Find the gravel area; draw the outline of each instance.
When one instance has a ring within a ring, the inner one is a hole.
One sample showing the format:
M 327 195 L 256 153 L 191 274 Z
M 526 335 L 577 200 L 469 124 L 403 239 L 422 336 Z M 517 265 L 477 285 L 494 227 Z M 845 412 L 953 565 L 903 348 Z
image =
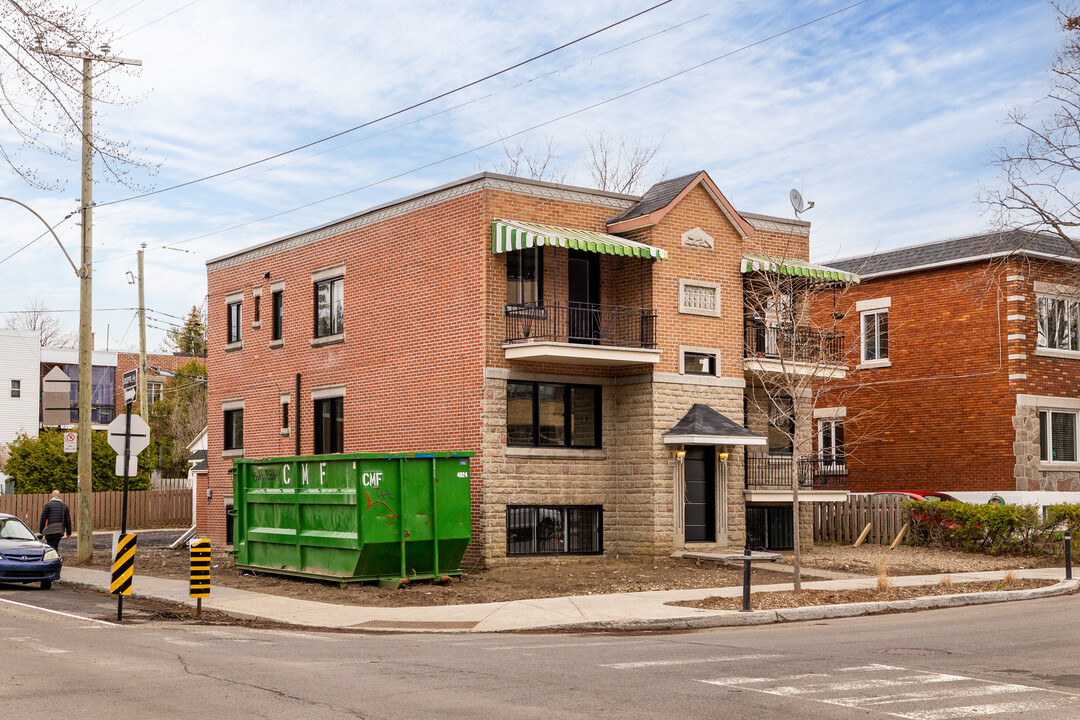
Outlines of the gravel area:
M 802 554 L 802 567 L 823 569 L 867 575 L 877 575 L 879 565 L 884 561 L 889 576 L 917 575 L 1051 567 L 1063 566 L 1063 559 L 1050 556 L 995 556 L 961 552 L 949 550 L 902 545 L 890 550 L 887 546 L 864 546 L 857 548 L 846 545 L 818 545 L 812 551 Z M 790 564 L 792 560 L 792 553 L 784 553 L 784 562 Z

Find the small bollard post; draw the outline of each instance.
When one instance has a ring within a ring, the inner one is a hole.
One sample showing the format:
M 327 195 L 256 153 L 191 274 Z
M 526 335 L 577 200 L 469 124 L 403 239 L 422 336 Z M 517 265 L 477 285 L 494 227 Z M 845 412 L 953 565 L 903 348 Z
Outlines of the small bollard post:
M 1072 564 L 1071 541 L 1071 532 L 1067 529 L 1064 534 L 1065 562 L 1065 577 L 1067 580 L 1072 579 Z
M 750 548 L 745 548 L 743 561 L 744 565 L 743 574 L 743 595 L 742 612 L 750 612 L 751 566 L 751 552 Z

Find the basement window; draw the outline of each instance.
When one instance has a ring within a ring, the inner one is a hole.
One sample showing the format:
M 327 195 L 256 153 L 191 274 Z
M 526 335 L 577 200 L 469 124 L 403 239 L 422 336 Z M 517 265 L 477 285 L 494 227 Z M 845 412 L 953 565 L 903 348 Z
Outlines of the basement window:
M 603 554 L 603 507 L 599 505 L 573 506 L 518 506 L 508 505 L 506 509 L 507 556 L 549 555 L 594 555 Z

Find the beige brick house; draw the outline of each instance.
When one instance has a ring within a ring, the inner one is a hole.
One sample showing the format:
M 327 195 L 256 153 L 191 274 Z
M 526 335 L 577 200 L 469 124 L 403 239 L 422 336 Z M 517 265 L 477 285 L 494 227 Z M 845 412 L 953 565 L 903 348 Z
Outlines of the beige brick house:
M 490 561 L 520 555 L 595 554 L 663 555 L 687 546 L 742 548 L 747 541 L 747 496 L 752 510 L 791 509 L 790 488 L 761 486 L 744 474 L 746 448 L 769 452 L 771 417 L 748 418 L 744 406 L 761 374 L 747 375 L 747 362 L 766 363 L 746 330 L 743 291 L 746 276 L 770 270 L 746 258 L 783 257 L 787 267 L 808 267 L 809 223 L 737 212 L 704 171 L 658 183 L 641 197 L 482 173 L 209 262 L 209 498 L 199 531 L 223 540 L 231 487 L 231 458 L 362 451 L 473 450 L 473 551 Z M 793 401 L 783 418 L 802 418 Z

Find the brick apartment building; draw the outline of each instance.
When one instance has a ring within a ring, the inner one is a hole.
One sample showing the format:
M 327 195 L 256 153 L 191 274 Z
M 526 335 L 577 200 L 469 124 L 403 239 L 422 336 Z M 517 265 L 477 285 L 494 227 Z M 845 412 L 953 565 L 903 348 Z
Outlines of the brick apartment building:
M 847 448 L 848 481 L 851 492 L 894 490 L 991 491 L 1080 491 L 1077 424 L 1080 413 L 1080 265 L 1073 249 L 1058 237 L 1014 231 L 939 241 L 867 256 L 834 261 L 833 266 L 861 274 L 862 283 L 849 289 L 845 301 L 855 304 L 847 319 L 850 337 L 859 338 L 861 357 L 838 401 L 851 438 L 859 439 Z
M 791 509 L 791 489 L 758 486 L 744 475 L 744 447 L 770 451 L 769 417 L 746 417 L 744 394 L 754 391 L 744 322 L 743 278 L 769 270 L 743 257 L 780 257 L 807 276 L 824 272 L 808 263 L 809 223 L 737 212 L 705 172 L 660 182 L 641 197 L 483 173 L 208 262 L 208 496 L 199 489 L 199 531 L 222 542 L 232 497 L 231 459 L 352 452 L 472 450 L 472 551 L 491 561 L 513 555 L 576 553 L 665 554 L 682 547 L 744 547 L 748 510 Z

